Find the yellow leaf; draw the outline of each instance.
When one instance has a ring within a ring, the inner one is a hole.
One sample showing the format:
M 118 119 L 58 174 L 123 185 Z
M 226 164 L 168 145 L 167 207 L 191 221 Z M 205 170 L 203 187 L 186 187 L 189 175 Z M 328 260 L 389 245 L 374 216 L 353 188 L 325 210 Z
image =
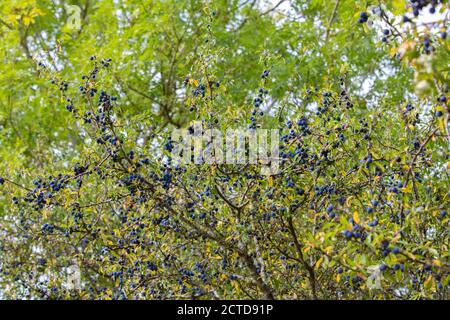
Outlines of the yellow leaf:
M 356 210 L 353 214 L 353 219 L 356 224 L 360 224 L 360 222 L 359 215 L 357 211 Z
M 316 262 L 315 267 L 315 268 L 319 268 L 323 261 L 323 256 Z
M 21 17 L 20 15 L 11 14 L 6 17 L 6 21 L 9 25 L 10 24 L 14 26 L 17 26 L 19 23 L 19 21 Z
M 433 278 L 433 277 L 431 274 L 426 281 L 424 283 L 424 287 L 428 289 L 430 289 L 432 284 Z
M 394 0 L 392 4 L 394 9 L 393 8 L 393 13 L 396 15 L 403 13 L 406 7 L 406 0 Z
M 445 134 L 446 134 L 446 130 L 444 121 L 444 117 L 440 117 L 438 121 L 439 127 L 442 133 Z
M 33 8 L 30 14 L 33 17 L 40 16 L 44 16 L 45 14 L 41 9 L 37 8 Z
M 29 26 L 32 23 L 34 23 L 34 19 L 32 17 L 28 16 L 23 16 L 22 19 L 25 26 Z
M 341 65 L 340 72 L 343 74 L 347 73 L 349 69 L 349 67 L 348 63 L 345 63 Z
M 195 87 L 197 87 L 199 83 L 197 80 L 193 79 L 189 79 L 189 84 Z
M 400 189 L 402 190 L 401 191 L 404 193 L 412 193 L 412 191 L 410 187 L 404 187 Z
M 435 259 L 431 262 L 436 266 L 440 266 L 439 267 L 441 266 L 441 262 L 439 260 Z
M 349 207 L 351 206 L 351 201 L 352 203 L 353 196 L 349 196 L 346 201 L 346 206 Z
M 269 185 L 271 188 L 273 185 L 273 177 L 271 176 L 269 176 L 269 181 L 268 179 Z

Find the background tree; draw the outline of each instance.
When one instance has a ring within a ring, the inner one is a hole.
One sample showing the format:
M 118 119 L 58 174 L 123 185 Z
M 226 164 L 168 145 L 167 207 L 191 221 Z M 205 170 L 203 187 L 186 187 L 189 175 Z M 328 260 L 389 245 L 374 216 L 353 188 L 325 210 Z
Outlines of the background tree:
M 269 3 L 257 1 L 130 1 L 100 2 L 87 0 L 70 2 L 80 7 L 81 29 L 73 29 L 68 23 L 67 3 L 55 1 L 2 1 L 0 97 L 1 218 L 0 285 L 2 296 L 9 298 L 114 298 L 257 298 L 338 299 L 449 298 L 448 232 L 449 185 L 448 80 L 449 45 L 446 36 L 449 9 L 446 1 L 389 1 L 382 5 L 376 1 L 284 1 Z M 199 165 L 177 166 L 170 161 L 173 146 L 169 139 L 172 128 L 188 128 L 197 119 L 206 127 L 221 129 L 247 127 L 279 128 L 281 139 L 282 172 L 270 177 L 261 175 L 259 165 Z M 67 275 L 72 267 L 80 269 L 81 281 L 74 289 Z M 367 279 L 380 270 L 381 287 L 368 288 Z

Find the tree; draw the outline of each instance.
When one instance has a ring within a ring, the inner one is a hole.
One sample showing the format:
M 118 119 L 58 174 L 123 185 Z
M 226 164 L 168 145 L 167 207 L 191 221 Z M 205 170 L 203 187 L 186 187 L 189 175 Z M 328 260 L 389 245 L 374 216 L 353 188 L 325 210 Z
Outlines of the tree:
M 2 3 L 2 67 L 0 103 L 2 211 L 0 265 L 1 294 L 6 298 L 85 299 L 261 298 L 272 299 L 448 299 L 449 285 L 448 221 L 449 195 L 448 71 L 449 47 L 445 29 L 448 23 L 447 1 L 390 1 L 381 6 L 377 1 L 296 1 L 288 4 L 281 1 L 267 7 L 257 1 L 160 1 L 122 1 L 108 3 L 89 1 L 79 2 L 80 28 L 65 24 L 71 11 L 60 2 L 34 1 Z M 261 173 L 259 164 L 176 164 L 177 142 L 170 139 L 175 129 L 187 128 L 190 133 L 196 120 L 206 128 L 225 132 L 230 128 L 275 128 L 280 136 L 280 171 L 268 176 Z M 438 23 L 422 22 L 425 15 L 436 15 Z

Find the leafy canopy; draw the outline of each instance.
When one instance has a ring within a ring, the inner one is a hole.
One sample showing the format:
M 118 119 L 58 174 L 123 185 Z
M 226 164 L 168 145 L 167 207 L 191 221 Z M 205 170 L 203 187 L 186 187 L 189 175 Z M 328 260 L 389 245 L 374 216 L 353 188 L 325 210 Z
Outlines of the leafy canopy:
M 60 1 L 38 0 L 8 0 L 0 3 L 0 70 L 0 296 L 6 298 L 87 299 L 261 298 L 292 299 L 449 299 L 449 211 L 450 205 L 448 102 L 449 45 L 447 35 L 449 12 L 447 1 L 354 1 L 344 0 L 282 1 L 266 4 L 262 1 L 189 1 L 167 0 L 71 1 L 79 8 L 80 28 L 71 25 L 71 10 Z M 171 161 L 173 148 L 169 138 L 174 128 L 189 128 L 194 121 L 201 121 L 205 128 L 274 128 L 280 131 L 281 172 L 271 176 L 260 175 L 260 165 L 195 164 L 177 165 Z

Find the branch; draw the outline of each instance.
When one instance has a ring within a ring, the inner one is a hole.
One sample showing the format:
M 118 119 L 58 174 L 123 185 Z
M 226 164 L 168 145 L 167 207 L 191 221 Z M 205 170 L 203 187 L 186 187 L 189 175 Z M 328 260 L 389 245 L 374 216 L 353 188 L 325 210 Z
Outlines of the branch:
M 337 0 L 335 5 L 331 16 L 328 22 L 327 29 L 326 28 L 326 33 L 325 42 L 329 41 L 328 40 L 329 35 L 332 23 L 335 18 L 339 4 L 340 4 L 340 0 Z

